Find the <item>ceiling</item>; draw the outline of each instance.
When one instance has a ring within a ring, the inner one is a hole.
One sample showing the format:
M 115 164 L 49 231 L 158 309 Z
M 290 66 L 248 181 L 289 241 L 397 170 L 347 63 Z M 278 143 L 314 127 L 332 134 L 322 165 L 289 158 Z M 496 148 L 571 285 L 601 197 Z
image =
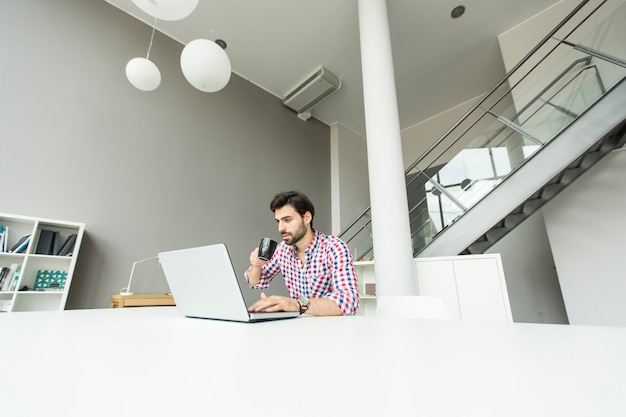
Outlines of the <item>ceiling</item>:
M 198 38 L 225 40 L 233 72 L 281 99 L 323 65 L 341 78 L 342 87 L 311 109 L 313 116 L 329 125 L 336 122 L 365 137 L 358 18 L 358 0 L 201 0 L 191 15 L 179 21 L 157 21 L 156 29 L 183 44 Z M 559 1 L 551 0 L 387 0 L 401 130 L 484 93 L 502 78 L 505 73 L 496 37 Z M 130 0 L 104 0 L 151 26 L 155 20 L 143 12 Z M 466 7 L 465 14 L 456 20 L 451 17 L 451 10 L 461 4 Z

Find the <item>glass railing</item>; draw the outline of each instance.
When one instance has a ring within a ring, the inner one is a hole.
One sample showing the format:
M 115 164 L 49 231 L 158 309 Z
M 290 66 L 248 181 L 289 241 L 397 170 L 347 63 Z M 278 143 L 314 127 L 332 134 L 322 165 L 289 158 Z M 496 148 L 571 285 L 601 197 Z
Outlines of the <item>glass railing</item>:
M 603 7 L 607 1 L 584 1 L 485 96 L 406 170 L 407 191 L 413 249 L 415 256 L 444 230 L 482 199 L 563 131 L 587 109 L 626 76 L 626 49 L 622 46 L 626 37 L 626 7 L 623 3 L 615 10 L 607 12 Z M 370 211 L 369 207 L 339 235 L 349 243 L 355 260 L 369 260 L 374 259 Z

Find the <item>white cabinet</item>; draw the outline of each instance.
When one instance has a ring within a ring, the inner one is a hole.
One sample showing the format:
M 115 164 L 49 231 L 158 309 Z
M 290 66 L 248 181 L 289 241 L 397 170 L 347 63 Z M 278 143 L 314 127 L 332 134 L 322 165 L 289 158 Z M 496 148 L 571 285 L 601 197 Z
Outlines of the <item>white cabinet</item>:
M 54 310 L 64 310 L 85 228 L 84 224 L 0 213 L 0 226 L 2 226 L 0 241 L 0 273 L 3 277 L 0 287 L 0 312 L 12 312 Z M 23 245 L 19 248 L 18 243 L 24 239 Z
M 512 322 L 512 315 L 500 255 L 496 254 L 486 254 L 482 255 L 468 255 L 444 257 L 420 258 L 415 259 L 416 274 L 419 295 L 437 296 L 442 299 L 453 319 L 462 320 L 500 322 Z
M 512 322 L 512 316 L 500 254 L 484 254 L 422 258 L 415 258 L 415 263 L 418 295 L 427 296 L 435 296 L 442 299 L 453 320 L 465 320 L 489 322 Z M 372 315 L 376 313 L 376 300 L 375 295 L 367 294 L 366 287 L 375 282 L 374 261 L 354 262 L 359 282 L 359 290 L 361 294 L 361 306 L 358 314 L 365 315 Z
M 416 276 L 418 283 L 418 294 L 428 296 L 436 296 L 442 299 L 452 319 L 460 320 L 461 317 L 456 288 L 455 275 L 455 270 L 453 262 L 448 259 L 445 260 L 437 258 L 425 258 L 426 260 L 415 259 Z

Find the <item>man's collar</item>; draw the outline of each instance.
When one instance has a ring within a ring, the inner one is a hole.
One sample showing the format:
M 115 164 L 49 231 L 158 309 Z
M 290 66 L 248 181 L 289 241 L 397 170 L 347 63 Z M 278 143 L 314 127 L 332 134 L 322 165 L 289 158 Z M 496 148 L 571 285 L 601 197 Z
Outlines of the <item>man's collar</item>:
M 316 246 L 319 240 L 318 236 L 318 232 L 314 229 L 312 229 L 313 235 L 313 236 L 306 249 L 305 248 L 305 252 L 309 252 L 313 250 Z

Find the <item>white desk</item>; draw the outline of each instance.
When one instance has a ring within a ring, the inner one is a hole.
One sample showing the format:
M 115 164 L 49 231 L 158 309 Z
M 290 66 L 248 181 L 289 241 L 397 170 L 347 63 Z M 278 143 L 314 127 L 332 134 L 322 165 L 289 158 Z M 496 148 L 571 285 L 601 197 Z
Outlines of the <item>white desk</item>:
M 114 309 L 0 314 L 0 416 L 5 417 L 142 415 L 147 416 L 387 416 L 408 415 L 433 416 L 626 416 L 626 328 L 611 328 L 409 320 L 365 316 L 328 318 L 304 317 L 287 321 L 246 324 L 184 318 L 173 307 L 149 307 L 138 309 Z M 263 386 L 271 382 L 283 384 L 279 387 Z

